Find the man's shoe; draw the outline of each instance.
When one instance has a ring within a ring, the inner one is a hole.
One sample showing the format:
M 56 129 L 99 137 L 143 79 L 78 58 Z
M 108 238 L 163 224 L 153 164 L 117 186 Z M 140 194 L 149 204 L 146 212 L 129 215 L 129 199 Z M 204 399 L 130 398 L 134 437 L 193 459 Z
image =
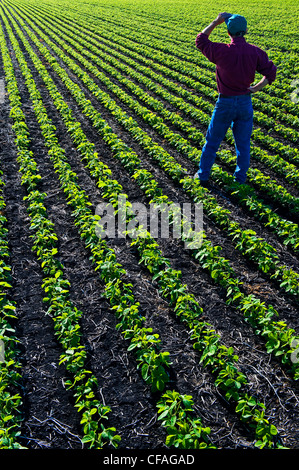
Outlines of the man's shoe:
M 200 183 L 202 187 L 206 188 L 210 188 L 210 184 L 208 180 L 201 180 Z
M 202 186 L 206 188 L 209 188 L 210 187 L 209 180 L 200 180 L 201 187 Z M 199 175 L 198 172 L 196 172 L 193 177 L 195 179 L 199 179 Z
M 234 178 L 234 182 L 238 183 L 239 185 L 243 185 L 246 183 L 242 182 L 241 182 Z

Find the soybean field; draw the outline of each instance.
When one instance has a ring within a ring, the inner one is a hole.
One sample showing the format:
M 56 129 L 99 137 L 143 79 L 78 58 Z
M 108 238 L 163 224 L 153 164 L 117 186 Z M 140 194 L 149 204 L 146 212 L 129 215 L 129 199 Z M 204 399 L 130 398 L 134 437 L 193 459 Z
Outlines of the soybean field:
M 298 28 L 299 6 L 296 0 L 265 0 L 258 5 L 233 0 L 225 8 L 245 16 L 249 25 L 246 41 L 262 48 L 277 67 L 277 80 L 253 95 L 254 125 L 251 141 L 251 165 L 244 186 L 233 181 L 236 158 L 232 129 L 227 132 L 212 170 L 210 187 L 204 188 L 193 176 L 198 167 L 205 136 L 218 94 L 214 66 L 195 46 L 195 38 L 223 9 L 222 1 L 135 0 L 0 0 L 0 339 L 0 449 L 297 449 L 299 445 L 299 340 L 298 317 L 299 283 L 299 39 Z M 137 217 L 144 209 L 161 208 L 169 215 L 168 236 L 155 233 Z M 201 208 L 201 228 L 190 243 L 190 225 L 176 213 L 166 209 L 176 207 Z M 230 42 L 224 23 L 211 32 L 211 41 Z

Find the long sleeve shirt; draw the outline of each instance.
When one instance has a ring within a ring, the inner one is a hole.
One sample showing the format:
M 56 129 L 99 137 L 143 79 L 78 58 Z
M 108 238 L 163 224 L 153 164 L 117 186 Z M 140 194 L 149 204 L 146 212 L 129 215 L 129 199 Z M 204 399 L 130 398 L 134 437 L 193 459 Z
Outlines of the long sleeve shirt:
M 247 94 L 250 85 L 254 82 L 256 71 L 268 79 L 270 85 L 275 80 L 277 68 L 268 57 L 266 52 L 256 46 L 247 43 L 244 37 L 233 37 L 230 44 L 218 43 L 209 40 L 208 35 L 201 33 L 196 37 L 196 46 L 212 63 L 216 64 L 216 77 L 218 92 L 222 94 L 230 96 Z

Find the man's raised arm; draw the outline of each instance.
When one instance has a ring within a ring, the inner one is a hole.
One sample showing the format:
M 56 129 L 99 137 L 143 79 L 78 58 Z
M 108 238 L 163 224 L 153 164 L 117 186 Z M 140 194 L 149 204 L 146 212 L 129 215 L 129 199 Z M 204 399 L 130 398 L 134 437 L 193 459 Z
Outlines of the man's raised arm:
M 226 12 L 222 12 L 224 13 L 219 13 L 216 19 L 212 21 L 212 23 L 203 30 L 202 29 L 202 33 L 207 35 L 208 37 L 211 33 L 215 28 L 216 27 L 221 24 L 228 18 L 232 15 L 231 14 Z

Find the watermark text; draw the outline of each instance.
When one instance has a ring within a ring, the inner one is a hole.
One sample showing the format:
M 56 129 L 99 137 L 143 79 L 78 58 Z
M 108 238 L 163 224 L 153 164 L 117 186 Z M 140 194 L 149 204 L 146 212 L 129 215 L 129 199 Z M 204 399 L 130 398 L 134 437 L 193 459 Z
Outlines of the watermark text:
M 296 104 L 297 103 L 299 102 L 299 79 L 296 79 L 291 82 L 291 87 L 296 89 L 294 90 L 293 90 L 290 96 L 291 101 Z
M 110 203 L 102 203 L 97 205 L 96 210 L 96 214 L 99 218 L 96 228 L 96 233 L 99 238 L 128 238 L 147 237 L 149 234 L 152 238 L 170 239 L 168 238 L 181 239 L 184 243 L 186 248 L 198 248 L 202 245 L 203 223 L 203 209 L 201 203 L 159 203 L 161 204 L 152 203 L 147 206 L 140 202 L 129 203 L 124 195 L 119 195 L 116 207 Z
M 3 104 L 5 100 L 5 88 L 4 79 L 0 79 L 0 104 Z
M 0 340 L 0 363 L 6 362 L 5 361 L 5 348 L 3 340 Z

